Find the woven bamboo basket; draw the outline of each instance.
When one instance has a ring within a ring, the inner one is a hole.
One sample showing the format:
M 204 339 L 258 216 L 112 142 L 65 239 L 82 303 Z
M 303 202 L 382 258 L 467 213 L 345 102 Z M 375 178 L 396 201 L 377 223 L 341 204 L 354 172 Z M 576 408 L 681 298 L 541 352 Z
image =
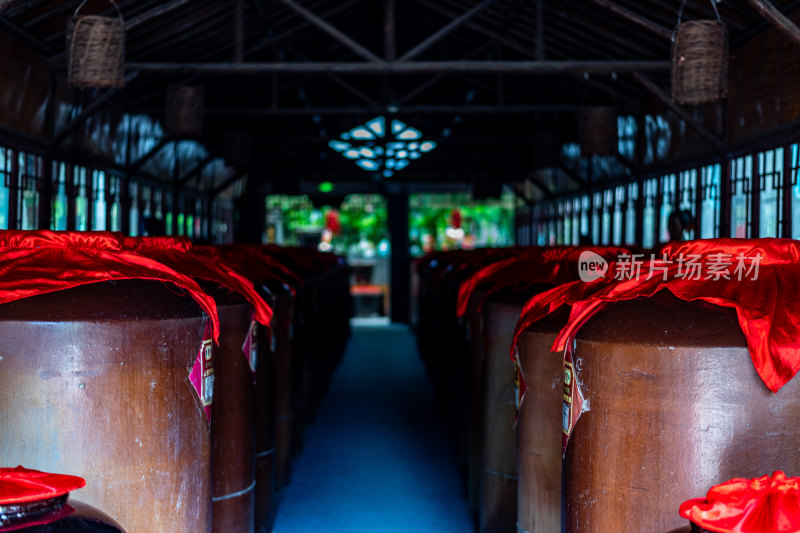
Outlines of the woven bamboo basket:
M 202 135 L 205 109 L 205 95 L 204 88 L 199 86 L 187 86 L 171 85 L 167 91 L 164 127 L 167 133 L 174 135 Z
M 118 18 L 94 15 L 77 15 L 86 2 L 80 5 L 69 22 L 67 30 L 67 49 L 69 54 L 68 67 L 68 83 L 74 86 L 103 88 L 124 86 L 124 74 L 125 38 L 124 21 L 117 5 L 111 0 L 118 13 Z
M 701 20 L 681 23 L 678 27 L 672 46 L 671 60 L 672 80 L 672 95 L 674 100 L 681 104 L 697 104 L 715 101 L 725 97 L 727 93 L 728 63 L 728 32 L 723 22 L 716 20 Z
M 582 107 L 578 113 L 579 142 L 582 156 L 612 156 L 618 154 L 618 137 L 617 112 L 614 107 L 605 106 Z

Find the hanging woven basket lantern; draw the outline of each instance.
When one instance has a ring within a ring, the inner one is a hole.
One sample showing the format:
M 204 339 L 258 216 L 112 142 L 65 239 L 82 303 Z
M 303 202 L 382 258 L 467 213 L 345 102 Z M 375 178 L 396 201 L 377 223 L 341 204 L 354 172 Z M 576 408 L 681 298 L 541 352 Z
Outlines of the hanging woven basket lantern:
M 80 10 L 87 1 L 83 0 L 68 23 L 67 33 L 68 69 L 67 76 L 69 85 L 87 88 L 123 87 L 125 81 L 124 74 L 125 38 L 124 22 L 120 11 L 114 0 L 109 0 L 118 13 L 118 18 L 95 15 L 79 15 Z
M 166 132 L 172 135 L 183 135 L 194 136 L 202 134 L 203 128 L 205 108 L 205 95 L 204 88 L 200 86 L 190 86 L 170 85 L 167 91 L 164 125 Z
M 717 16 L 717 20 L 704 20 L 681 22 L 683 4 L 678 14 L 678 25 L 673 35 L 671 57 L 672 97 L 677 103 L 694 105 L 718 100 L 725 97 L 727 92 L 729 48 L 727 28 L 719 17 L 714 0 L 710 1 Z
M 578 124 L 579 141 L 582 156 L 612 156 L 618 154 L 618 138 L 617 111 L 614 107 L 606 106 L 591 106 L 579 109 L 577 118 Z

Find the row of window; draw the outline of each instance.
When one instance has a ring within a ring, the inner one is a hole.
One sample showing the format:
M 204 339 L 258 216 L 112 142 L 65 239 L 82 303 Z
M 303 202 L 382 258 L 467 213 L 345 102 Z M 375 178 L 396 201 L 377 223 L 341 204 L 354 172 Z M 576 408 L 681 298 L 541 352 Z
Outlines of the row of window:
M 215 202 L 209 207 L 207 198 L 190 194 L 175 194 L 172 188 L 155 186 L 131 178 L 127 184 L 127 196 L 123 198 L 124 176 L 61 161 L 53 161 L 50 173 L 46 172 L 45 159 L 38 155 L 0 146 L 0 229 L 46 229 L 41 220 L 49 220 L 49 230 L 102 231 L 125 231 L 128 235 L 160 234 L 184 236 L 205 241 L 228 242 L 232 238 L 233 210 L 223 202 Z M 42 205 L 42 193 L 47 179 L 52 179 L 50 206 Z M 42 208 L 50 210 L 42 217 Z M 124 202 L 129 206 L 126 213 L 123 207 Z
M 694 228 L 686 233 L 687 239 L 726 237 L 748 238 L 763 237 L 789 237 L 800 240 L 800 186 L 796 177 L 800 163 L 800 146 L 796 143 L 734 158 L 721 163 L 694 167 L 593 192 L 539 204 L 519 214 L 517 220 L 517 241 L 523 245 L 573 245 L 584 244 L 607 245 L 641 245 L 647 249 L 669 241 L 668 219 L 675 210 L 690 211 L 694 220 Z

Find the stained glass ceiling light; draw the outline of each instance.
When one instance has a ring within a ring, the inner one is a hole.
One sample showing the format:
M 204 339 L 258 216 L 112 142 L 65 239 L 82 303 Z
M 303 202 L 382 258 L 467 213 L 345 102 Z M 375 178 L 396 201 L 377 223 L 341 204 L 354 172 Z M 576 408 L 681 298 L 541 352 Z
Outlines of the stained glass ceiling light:
M 409 165 L 412 160 L 419 159 L 423 154 L 433 151 L 437 146 L 436 142 L 423 140 L 421 132 L 397 119 L 387 120 L 384 116 L 379 116 L 342 134 L 336 139 L 329 142 L 328 146 L 364 170 L 372 172 L 380 172 L 384 177 L 388 178 Z

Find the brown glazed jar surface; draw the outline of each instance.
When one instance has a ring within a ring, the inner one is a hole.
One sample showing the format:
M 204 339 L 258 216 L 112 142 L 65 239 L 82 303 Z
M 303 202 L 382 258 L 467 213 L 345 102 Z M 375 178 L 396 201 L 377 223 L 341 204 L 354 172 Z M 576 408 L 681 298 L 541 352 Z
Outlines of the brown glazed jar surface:
M 579 384 L 590 408 L 577 422 L 567 449 L 564 466 L 564 498 L 566 527 L 568 532 L 635 531 L 667 532 L 687 526 L 676 511 L 682 502 L 707 492 L 710 487 L 735 477 L 754 478 L 776 470 L 791 472 L 800 471 L 800 454 L 795 453 L 800 432 L 800 380 L 794 378 L 776 394 L 769 391 L 756 373 L 742 333 L 732 310 L 700 302 L 684 302 L 664 292 L 654 298 L 615 303 L 596 315 L 578 333 L 574 356 Z
M 291 294 L 276 296 L 273 311 L 271 334 L 271 346 L 273 353 L 275 368 L 275 457 L 276 461 L 275 482 L 276 490 L 289 484 L 291 468 L 293 426 L 295 422 L 293 412 L 292 379 L 292 363 L 293 351 L 290 335 L 294 313 L 294 303 Z
M 188 378 L 201 344 L 205 319 L 197 303 L 173 287 L 150 281 L 122 281 L 93 284 L 0 305 L 0 464 L 24 464 L 39 470 L 75 473 L 88 481 L 80 499 L 112 515 L 128 533 L 163 531 L 211 531 L 211 451 L 210 430 L 199 399 Z
M 483 302 L 482 310 L 484 355 L 482 363 L 480 434 L 482 466 L 480 480 L 479 513 L 479 531 L 486 533 L 497 531 L 514 531 L 517 518 L 517 502 L 518 476 L 516 458 L 517 439 L 514 424 L 516 413 L 516 392 L 514 380 L 514 365 L 509 353 L 515 327 L 525 302 L 533 295 L 549 287 L 542 285 L 523 289 L 512 287 L 494 293 Z
M 569 308 L 563 307 L 551 315 L 535 323 L 520 336 L 517 347 L 520 367 L 526 381 L 527 388 L 520 406 L 517 428 L 517 464 L 519 476 L 517 498 L 517 528 L 520 533 L 545 533 L 561 531 L 562 423 L 563 353 L 550 351 L 556 336 L 568 320 Z
M 255 468 L 255 393 L 250 366 L 242 349 L 250 328 L 252 308 L 240 295 L 209 284 L 202 284 L 205 291 L 215 299 L 218 309 L 221 333 L 219 346 L 214 349 L 215 385 L 211 431 L 212 437 L 213 493 L 212 530 L 216 533 L 250 533 L 254 530 Z

